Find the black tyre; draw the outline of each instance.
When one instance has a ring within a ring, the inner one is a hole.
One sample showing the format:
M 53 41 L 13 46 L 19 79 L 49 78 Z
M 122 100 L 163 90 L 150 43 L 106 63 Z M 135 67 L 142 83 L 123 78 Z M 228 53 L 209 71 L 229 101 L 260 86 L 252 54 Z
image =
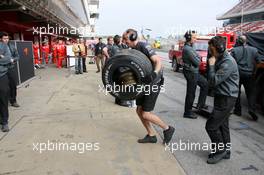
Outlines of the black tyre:
M 144 87 L 145 83 L 144 78 L 152 73 L 153 69 L 152 65 L 149 59 L 145 55 L 140 52 L 136 50 L 130 49 L 126 49 L 121 51 L 117 54 L 107 61 L 102 72 L 102 80 L 106 90 L 112 95 L 122 100 L 133 100 L 143 95 L 143 91 L 141 91 L 140 87 Z

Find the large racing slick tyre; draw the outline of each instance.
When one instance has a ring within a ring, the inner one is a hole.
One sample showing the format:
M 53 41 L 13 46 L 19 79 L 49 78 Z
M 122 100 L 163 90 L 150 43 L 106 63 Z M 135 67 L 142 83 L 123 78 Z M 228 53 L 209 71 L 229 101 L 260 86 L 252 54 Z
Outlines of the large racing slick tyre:
M 144 88 L 147 83 L 144 80 L 144 78 L 152 74 L 153 69 L 152 65 L 149 59 L 145 55 L 138 51 L 133 49 L 124 49 L 119 52 L 114 56 L 107 61 L 103 69 L 102 74 L 102 80 L 106 91 L 112 95 L 122 100 L 133 100 L 143 95 Z

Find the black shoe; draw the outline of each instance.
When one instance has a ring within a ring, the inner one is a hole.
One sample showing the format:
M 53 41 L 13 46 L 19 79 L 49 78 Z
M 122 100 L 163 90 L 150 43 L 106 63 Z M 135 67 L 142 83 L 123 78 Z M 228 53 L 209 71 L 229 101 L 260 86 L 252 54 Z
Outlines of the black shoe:
M 233 113 L 234 114 L 238 116 L 241 116 L 241 114 L 242 116 L 241 111 L 237 110 L 234 110 Z
M 185 115 L 182 117 L 192 119 L 197 119 L 198 117 L 196 115 L 192 114 L 190 115 Z
M 258 120 L 258 116 L 256 115 L 257 114 L 251 111 L 249 111 L 249 113 L 253 120 L 256 121 Z
M 171 126 L 170 125 L 168 129 L 163 131 L 164 137 L 163 144 L 166 144 L 164 143 L 168 144 L 170 142 L 175 131 L 175 128 Z
M 142 139 L 138 139 L 138 143 L 157 143 L 157 137 L 155 136 L 151 136 L 147 135 Z
M 201 108 L 196 108 L 191 110 L 193 114 L 194 113 L 198 113 L 201 112 Z
M 207 110 L 208 109 L 208 105 L 202 105 L 204 106 L 197 105 L 197 109 L 200 111 L 203 110 Z
M 37 69 L 40 69 L 40 67 L 37 63 L 34 67 Z
M 202 109 L 207 110 L 209 109 L 209 106 L 208 105 L 204 105 L 202 108 Z
M 9 129 L 8 124 L 2 125 L 2 129 L 1 127 L 2 132 L 9 132 Z
M 75 72 L 75 74 L 79 74 L 79 72 Z
M 100 71 L 101 70 L 97 70 L 96 73 L 99 73 Z
M 17 108 L 21 106 L 16 102 L 12 103 L 11 102 L 11 106 L 16 107 Z
M 230 159 L 231 155 L 231 151 L 229 150 L 226 151 L 226 156 L 223 157 L 223 159 Z
M 227 151 L 226 152 L 226 156 L 223 157 L 223 159 L 230 159 L 231 155 L 231 151 L 229 150 Z M 213 154 L 214 153 L 210 153 L 208 156 L 208 158 L 212 158 Z
M 120 100 L 119 105 L 122 106 L 127 107 L 131 106 L 131 105 L 130 101 L 126 101 Z
M 227 152 L 225 151 L 220 151 L 222 152 L 218 152 L 210 154 L 209 155 L 207 161 L 208 164 L 215 164 L 222 160 L 223 158 L 224 160 L 224 158 L 227 154 Z
M 89 71 L 86 70 L 84 71 L 83 72 L 83 73 L 87 73 Z

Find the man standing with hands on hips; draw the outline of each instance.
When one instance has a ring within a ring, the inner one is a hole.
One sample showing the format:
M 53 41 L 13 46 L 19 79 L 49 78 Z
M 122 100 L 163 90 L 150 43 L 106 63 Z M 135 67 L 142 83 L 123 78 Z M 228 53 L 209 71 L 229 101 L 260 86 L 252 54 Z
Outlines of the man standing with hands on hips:
M 238 68 L 237 64 L 235 60 L 226 50 L 226 42 L 224 38 L 220 36 L 216 36 L 209 41 L 209 46 L 210 52 L 212 56 L 209 59 L 209 65 L 208 80 L 209 86 L 214 89 L 214 108 L 212 113 L 206 124 L 206 130 L 209 136 L 214 147 L 214 153 L 209 154 L 207 162 L 209 164 L 214 164 L 218 162 L 223 159 L 230 159 L 231 151 L 230 153 L 231 146 L 229 126 L 229 117 L 238 96 L 239 88 L 239 75 Z
M 157 143 L 157 138 L 153 129 L 150 123 L 160 126 L 163 130 L 164 137 L 163 144 L 168 144 L 172 137 L 175 130 L 172 126 L 170 126 L 165 123 L 157 116 L 150 111 L 154 111 L 153 110 L 160 91 L 160 87 L 163 83 L 164 79 L 163 78 L 161 59 L 160 58 L 151 47 L 151 46 L 146 43 L 139 41 L 137 31 L 133 29 L 129 29 L 124 32 L 123 36 L 123 40 L 126 45 L 141 52 L 146 55 L 151 62 L 153 66 L 153 70 L 154 70 L 150 76 L 146 78 L 146 82 L 151 83 L 150 90 L 154 85 L 159 87 L 159 90 L 155 92 L 151 90 L 150 94 L 146 94 L 138 99 L 136 99 L 136 103 L 137 107 L 136 111 L 142 123 L 147 131 L 147 135 L 142 139 L 138 139 L 138 143 Z

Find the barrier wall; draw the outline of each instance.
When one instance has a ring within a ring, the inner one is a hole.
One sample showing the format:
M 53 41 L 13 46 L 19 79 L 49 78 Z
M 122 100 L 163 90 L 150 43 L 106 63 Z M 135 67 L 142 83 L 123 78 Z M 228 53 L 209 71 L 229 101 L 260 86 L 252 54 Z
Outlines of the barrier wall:
M 19 61 L 17 63 L 16 68 L 18 79 L 16 80 L 18 80 L 17 84 L 20 84 L 26 81 L 35 76 L 34 66 L 33 59 L 33 46 L 31 41 L 10 41 L 9 45 L 10 44 L 13 44 L 17 49 L 19 57 Z

